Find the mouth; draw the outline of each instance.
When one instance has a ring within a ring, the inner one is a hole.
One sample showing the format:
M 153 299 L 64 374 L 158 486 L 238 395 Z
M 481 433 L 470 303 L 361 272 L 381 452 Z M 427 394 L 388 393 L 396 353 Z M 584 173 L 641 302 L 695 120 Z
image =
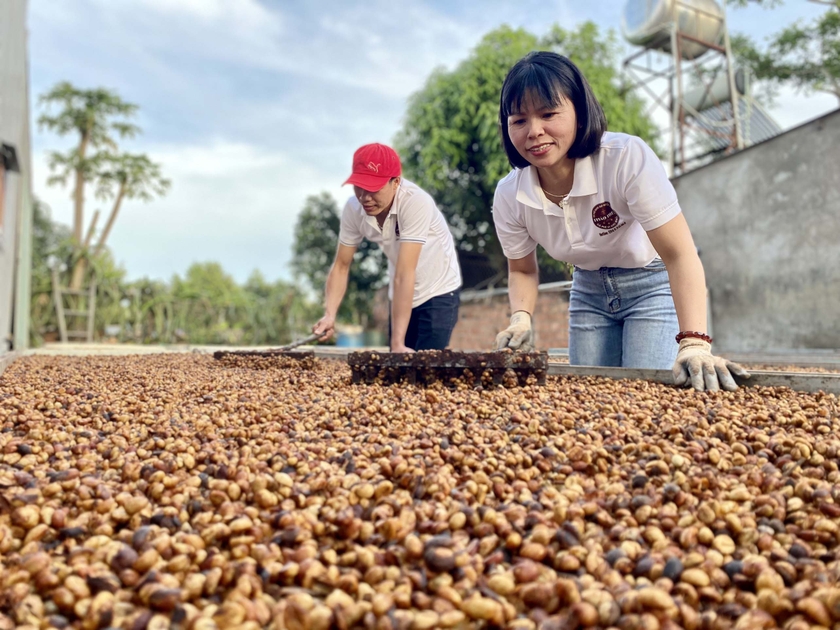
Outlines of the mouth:
M 551 143 L 545 143 L 532 147 L 528 148 L 527 151 L 531 154 L 535 156 L 539 156 L 544 154 L 554 145 Z

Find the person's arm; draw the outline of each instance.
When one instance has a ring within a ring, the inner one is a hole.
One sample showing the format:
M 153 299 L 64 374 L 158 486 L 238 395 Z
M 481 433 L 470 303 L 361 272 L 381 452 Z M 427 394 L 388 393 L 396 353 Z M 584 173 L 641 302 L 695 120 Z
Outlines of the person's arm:
M 416 242 L 403 242 L 400 246 L 393 284 L 393 295 L 391 311 L 391 335 L 390 346 L 391 352 L 411 352 L 414 350 L 405 346 L 405 338 L 413 306 L 416 270 L 423 244 Z
M 652 244 L 662 259 L 668 272 L 671 290 L 679 323 L 680 331 L 689 331 L 707 334 L 707 319 L 706 288 L 704 271 L 684 215 L 680 213 L 665 224 L 647 233 Z M 731 373 L 748 378 L 748 372 L 738 364 L 714 356 L 711 352 L 711 344 L 697 337 L 688 337 L 681 341 L 676 361 L 673 368 L 675 385 L 690 385 L 697 390 L 718 391 L 721 387 L 729 392 L 738 389 Z
M 323 339 L 328 339 L 334 334 L 335 319 L 347 288 L 350 266 L 357 248 L 339 243 L 337 249 L 334 261 L 327 276 L 325 288 L 324 315 L 312 328 L 313 333 L 320 333 L 324 335 Z
M 669 274 L 669 281 L 681 331 L 695 331 L 707 334 L 706 285 L 704 271 L 684 215 L 681 213 L 663 225 L 647 233 L 651 243 L 663 261 Z
M 508 288 L 511 311 L 510 326 L 497 335 L 495 343 L 496 350 L 507 348 L 528 352 L 534 350 L 534 343 L 531 318 L 535 308 L 538 294 L 539 275 L 536 248 L 531 253 L 522 258 L 516 259 L 508 259 L 509 274 Z

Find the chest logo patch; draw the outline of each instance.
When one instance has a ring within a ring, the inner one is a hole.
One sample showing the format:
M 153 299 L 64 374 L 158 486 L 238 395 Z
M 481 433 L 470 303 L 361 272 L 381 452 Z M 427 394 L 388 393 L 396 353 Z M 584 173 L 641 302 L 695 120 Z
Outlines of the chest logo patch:
M 596 205 L 592 211 L 592 219 L 595 226 L 602 230 L 609 230 L 616 227 L 621 219 L 611 207 L 608 201 Z

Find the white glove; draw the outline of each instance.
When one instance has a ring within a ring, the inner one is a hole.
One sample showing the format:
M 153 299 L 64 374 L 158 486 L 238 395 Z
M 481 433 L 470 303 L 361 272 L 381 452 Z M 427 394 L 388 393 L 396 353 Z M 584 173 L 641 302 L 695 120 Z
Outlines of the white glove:
M 739 364 L 714 356 L 711 352 L 711 345 L 702 339 L 694 338 L 685 338 L 680 342 L 678 354 L 672 370 L 674 378 L 674 383 L 678 386 L 690 386 L 699 391 L 718 391 L 721 387 L 728 391 L 736 391 L 738 387 L 733 378 L 732 374 L 749 379 L 749 373 Z
M 508 348 L 525 352 L 530 352 L 534 350 L 534 338 L 533 334 L 530 314 L 525 311 L 517 311 L 510 317 L 510 324 L 508 328 L 498 334 L 495 341 L 495 349 L 500 350 Z

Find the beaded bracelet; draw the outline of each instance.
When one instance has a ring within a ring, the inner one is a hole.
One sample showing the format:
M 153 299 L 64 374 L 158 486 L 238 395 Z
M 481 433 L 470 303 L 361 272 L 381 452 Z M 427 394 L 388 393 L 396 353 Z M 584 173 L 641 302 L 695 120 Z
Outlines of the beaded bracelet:
M 708 335 L 704 333 L 695 331 L 682 331 L 677 334 L 675 338 L 677 343 L 680 343 L 683 339 L 688 338 L 697 338 L 702 340 L 710 344 L 712 344 L 713 339 Z

